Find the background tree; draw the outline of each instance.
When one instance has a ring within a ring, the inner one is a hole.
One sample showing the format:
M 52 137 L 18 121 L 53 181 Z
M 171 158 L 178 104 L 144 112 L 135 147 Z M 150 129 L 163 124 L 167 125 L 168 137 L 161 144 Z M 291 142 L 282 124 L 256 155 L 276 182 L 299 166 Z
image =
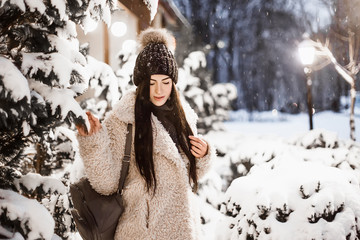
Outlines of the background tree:
M 201 1 L 175 0 L 181 11 L 193 27 L 194 37 L 190 42 L 206 45 L 209 52 L 207 56 L 207 70 L 211 72 L 215 83 L 220 82 L 230 82 L 236 85 L 239 95 L 237 102 L 237 107 L 253 111 L 259 111 L 276 109 L 287 112 L 295 113 L 306 110 L 306 103 L 304 102 L 306 91 L 303 69 L 297 58 L 297 44 L 302 38 L 303 33 L 307 32 L 313 36 L 323 36 L 331 34 L 333 28 L 331 25 L 336 22 L 333 16 L 342 15 L 342 24 L 348 24 L 352 21 L 346 21 L 346 15 L 356 19 L 352 22 L 356 23 L 357 13 L 356 15 L 357 4 L 350 2 L 348 7 L 345 0 L 335 0 L 327 1 L 319 0 L 313 1 L 305 0 L 297 1 L 281 0 L 261 1 L 257 0 L 239 1 L 210 1 L 205 4 Z M 314 73 L 313 79 L 314 105 L 316 111 L 329 110 L 340 111 L 340 99 L 348 89 L 348 88 L 330 65 L 325 71 Z M 340 52 L 343 46 L 338 44 L 337 48 Z M 347 9 L 351 9 L 352 12 L 343 13 Z
M 356 99 L 356 85 L 359 86 L 356 80 L 357 80 L 360 67 L 360 24 L 359 26 L 360 17 L 358 13 L 360 10 L 360 3 L 346 0 L 334 2 L 332 6 L 334 10 L 333 22 L 330 28 L 330 32 L 328 37 L 330 40 L 331 44 L 330 48 L 334 56 L 347 73 L 351 77 L 351 81 L 349 81 L 350 87 L 351 104 L 350 109 L 350 117 L 351 139 L 355 140 L 355 130 L 354 107 Z
M 333 110 L 340 111 L 340 96 L 349 94 L 350 88 L 350 138 L 355 141 L 355 131 L 354 110 L 356 94 L 357 76 L 359 69 L 360 62 L 359 55 L 360 46 L 359 27 L 358 23 L 359 17 L 357 13 L 360 9 L 360 5 L 358 2 L 354 3 L 346 0 L 332 1 L 324 1 L 324 4 L 327 8 L 331 18 L 331 23 L 325 31 L 311 32 L 314 30 L 309 27 L 311 33 L 310 37 L 318 42 L 313 44 L 319 53 L 315 62 L 312 67 L 312 71 L 317 71 L 314 75 L 314 90 L 329 93 L 333 92 L 328 88 L 336 88 L 337 92 L 330 94 L 321 94 L 315 103 L 321 106 L 328 105 Z M 327 71 L 319 71 L 325 66 Z

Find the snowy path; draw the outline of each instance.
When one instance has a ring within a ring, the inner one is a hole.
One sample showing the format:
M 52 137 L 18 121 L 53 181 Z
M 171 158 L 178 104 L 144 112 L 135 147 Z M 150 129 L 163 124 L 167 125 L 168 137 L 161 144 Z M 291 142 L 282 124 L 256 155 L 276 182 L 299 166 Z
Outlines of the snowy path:
M 248 118 L 248 115 L 241 113 L 235 113 L 230 116 L 235 120 L 224 123 L 226 129 L 230 135 L 253 135 L 257 136 L 264 135 L 274 135 L 287 138 L 288 137 L 294 137 L 309 130 L 309 120 L 308 115 L 303 113 L 295 115 L 283 114 L 274 115 L 270 112 L 258 113 L 253 116 L 256 121 L 248 122 L 250 121 L 244 121 L 244 118 Z M 349 139 L 350 134 L 349 117 L 348 113 L 336 113 L 328 111 L 314 114 L 313 119 L 314 129 L 325 129 L 337 133 L 338 137 L 343 140 Z M 356 137 L 357 141 L 360 141 L 360 115 L 355 116 Z

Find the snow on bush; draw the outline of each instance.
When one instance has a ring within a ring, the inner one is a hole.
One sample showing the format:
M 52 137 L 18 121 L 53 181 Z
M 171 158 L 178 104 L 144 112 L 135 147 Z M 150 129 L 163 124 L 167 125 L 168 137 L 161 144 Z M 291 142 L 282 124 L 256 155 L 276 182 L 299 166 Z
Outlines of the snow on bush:
M 246 141 L 240 136 L 233 145 L 237 147 L 227 149 L 227 155 L 230 159 L 230 167 L 233 171 L 233 179 L 242 176 L 246 176 L 252 167 L 261 165 L 266 163 L 276 165 L 275 158 L 291 152 L 302 161 L 320 162 L 327 166 L 337 167 L 351 172 L 357 176 L 360 182 L 360 152 L 360 144 L 352 141 L 342 141 L 338 139 L 335 133 L 321 129 L 307 132 L 299 136 L 286 140 L 269 137 L 261 137 L 254 139 L 247 137 Z
M 330 166 L 336 167 L 344 170 L 349 171 L 356 176 L 360 182 L 360 144 L 356 142 L 350 140 L 344 141 L 339 140 L 336 133 L 324 130 L 325 129 L 315 129 L 292 139 L 288 141 L 289 144 L 293 144 L 300 147 L 303 157 L 305 161 L 313 161 L 320 162 L 325 165 Z
M 211 172 L 200 182 L 199 197 L 205 202 L 200 214 L 204 222 L 203 229 L 207 234 L 204 239 L 224 240 L 231 239 L 354 239 L 360 238 L 358 220 L 360 212 L 360 194 L 359 190 L 360 174 L 359 168 L 360 146 L 357 142 L 339 140 L 334 133 L 324 130 L 314 130 L 292 138 L 287 139 L 265 136 L 248 136 L 227 134 L 223 135 L 213 132 L 207 136 L 210 141 L 214 143 L 220 153 Z M 213 212 L 221 204 L 222 217 L 208 213 L 210 206 Z
M 333 167 L 329 167 L 318 163 L 293 161 L 290 154 L 287 159 L 283 159 L 275 168 L 269 169 L 266 165 L 254 168 L 248 176 L 239 178 L 233 181 L 226 193 L 226 199 L 221 211 L 228 215 L 228 226 L 231 230 L 231 236 L 224 236 L 224 239 L 325 239 L 358 239 L 360 227 L 358 221 L 360 214 L 360 194 L 359 183 L 355 176 Z
M 318 148 L 318 147 L 323 148 L 338 148 L 339 146 L 339 141 L 336 133 L 327 131 L 322 129 L 314 129 L 300 136 L 295 138 L 295 140 L 293 140 L 293 144 L 301 146 L 307 149 Z

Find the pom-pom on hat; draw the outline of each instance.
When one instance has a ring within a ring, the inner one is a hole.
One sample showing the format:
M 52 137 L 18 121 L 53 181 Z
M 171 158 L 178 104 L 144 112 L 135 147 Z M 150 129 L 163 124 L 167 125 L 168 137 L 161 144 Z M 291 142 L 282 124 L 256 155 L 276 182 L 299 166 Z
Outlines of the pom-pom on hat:
M 139 42 L 141 46 L 141 50 L 137 57 L 133 75 L 133 83 L 137 86 L 143 81 L 150 81 L 151 75 L 156 74 L 163 74 L 169 76 L 176 85 L 178 78 L 178 69 L 177 64 L 172 51 L 176 50 L 175 49 L 175 39 L 168 31 L 164 29 L 159 29 L 149 28 L 140 33 L 139 38 Z

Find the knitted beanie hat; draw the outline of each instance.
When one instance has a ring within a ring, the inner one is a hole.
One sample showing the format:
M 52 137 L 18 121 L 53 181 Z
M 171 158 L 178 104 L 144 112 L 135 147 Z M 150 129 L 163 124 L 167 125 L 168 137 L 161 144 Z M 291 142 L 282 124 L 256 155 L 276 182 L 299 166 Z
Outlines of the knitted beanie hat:
M 169 32 L 164 29 L 157 29 L 149 28 L 143 31 L 139 36 L 139 42 L 141 45 L 141 50 L 137 57 L 133 75 L 133 83 L 137 86 L 143 81 L 150 81 L 151 75 L 156 74 L 163 74 L 169 76 L 176 85 L 178 78 L 178 69 L 177 64 L 172 51 L 174 51 L 175 47 L 175 39 Z

